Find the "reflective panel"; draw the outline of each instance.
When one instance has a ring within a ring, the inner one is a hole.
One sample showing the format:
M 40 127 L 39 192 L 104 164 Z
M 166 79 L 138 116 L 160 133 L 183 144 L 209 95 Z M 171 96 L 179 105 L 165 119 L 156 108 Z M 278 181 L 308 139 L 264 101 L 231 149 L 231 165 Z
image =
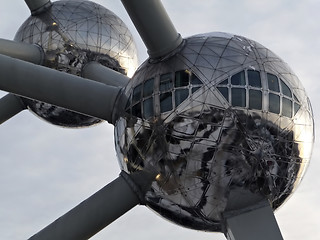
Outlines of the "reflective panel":
M 232 76 L 231 79 L 231 84 L 234 85 L 239 85 L 244 86 L 246 84 L 245 75 L 244 71 L 241 72 Z
M 267 74 L 268 80 L 268 86 L 271 91 L 280 92 L 279 88 L 279 84 L 278 79 L 275 75 L 267 73 L 269 74 Z
M 258 90 L 249 90 L 249 109 L 263 110 L 262 109 L 262 92 Z
M 282 98 L 282 115 L 290 118 L 292 117 L 292 101 L 286 98 Z
M 131 77 L 138 66 L 137 51 L 133 38 L 130 32 L 123 22 L 112 12 L 98 4 L 88 1 L 78 0 L 80 1 L 70 0 L 66 1 L 59 1 L 53 2 L 51 7 L 48 11 L 37 16 L 30 16 L 19 29 L 15 36 L 15 40 L 33 44 L 37 44 L 41 46 L 45 53 L 44 66 L 75 75 L 81 76 L 81 71 L 85 64 L 91 61 L 95 61 L 105 66 Z M 23 99 L 27 106 L 40 117 L 54 124 L 66 127 L 76 127 L 87 126 L 101 122 L 98 119 L 78 114 L 44 103 Z
M 270 93 L 269 96 L 269 111 L 273 113 L 279 114 L 280 112 L 280 97 L 278 95 Z
M 162 113 L 172 110 L 173 107 L 172 102 L 172 94 L 170 91 L 169 93 L 165 93 L 160 95 L 160 112 Z
M 246 90 L 242 88 L 233 88 L 231 91 L 232 106 L 246 107 Z
M 172 74 L 170 73 L 162 75 L 160 77 L 160 92 L 165 92 L 171 90 L 172 90 L 173 86 Z
M 179 87 L 188 86 L 189 84 L 189 75 L 187 71 L 179 71 L 175 73 L 175 87 Z
M 153 94 L 154 86 L 154 80 L 153 78 L 148 80 L 144 83 L 143 88 L 143 97 L 147 97 L 152 95 Z
M 158 174 L 146 196 L 147 205 L 169 220 L 185 227 L 208 231 L 222 231 L 222 215 L 225 211 L 235 210 L 251 205 L 244 200 L 245 196 L 257 196 L 250 204 L 258 202 L 260 197 L 268 198 L 274 210 L 278 208 L 293 192 L 301 180 L 310 159 L 314 138 L 313 116 L 307 95 L 299 80 L 286 64 L 273 53 L 258 43 L 240 36 L 220 33 L 210 33 L 187 38 L 181 51 L 163 61 L 155 62 L 146 61 L 138 70 L 123 93 L 129 100 L 136 86 L 147 83 L 148 79 L 154 78 L 154 114 L 152 118 L 147 119 L 134 111 L 135 107 L 120 117 L 115 126 L 115 141 L 117 154 L 121 168 L 128 173 L 143 169 L 156 172 Z M 281 82 L 280 78 L 293 94 L 289 97 Z M 162 80 L 169 73 L 173 82 Z M 141 97 L 140 102 L 144 102 L 147 98 Z
M 281 92 L 285 95 L 289 97 L 292 97 L 292 94 L 290 88 L 281 80 L 280 79 L 281 87 Z
M 133 93 L 132 100 L 132 104 L 134 104 L 141 100 L 142 88 L 142 84 L 140 84 L 134 88 Z
M 177 106 L 181 104 L 189 95 L 189 89 L 178 89 L 177 91 L 176 89 L 175 96 L 175 105 Z
M 145 119 L 149 119 L 149 118 L 154 116 L 154 115 L 153 98 L 149 98 L 143 102 L 143 118 Z
M 247 72 L 248 76 L 248 80 L 249 86 L 260 88 L 261 88 L 261 82 L 260 73 L 259 71 L 249 70 Z

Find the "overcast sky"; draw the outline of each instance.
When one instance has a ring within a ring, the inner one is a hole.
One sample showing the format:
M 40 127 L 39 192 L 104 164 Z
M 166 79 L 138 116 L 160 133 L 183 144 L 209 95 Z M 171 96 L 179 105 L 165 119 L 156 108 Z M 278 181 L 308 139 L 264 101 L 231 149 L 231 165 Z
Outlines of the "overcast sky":
M 39 119 L 26 110 L 7 122 L 0 126 L 0 238 L 13 240 L 26 239 L 108 183 L 117 177 L 120 171 L 114 149 L 113 136 L 113 127 L 105 123 L 86 129 L 65 129 L 53 126 Z M 299 77 L 305 87 L 313 105 L 316 126 L 320 117 L 320 59 L 320 0 L 270 0 L 266 1 L 246 0 L 200 0 L 196 1 L 184 0 L 164 0 L 163 3 L 178 31 L 184 37 L 199 33 L 221 31 L 242 35 L 257 41 L 271 49 L 287 62 Z M 320 162 L 319 143 L 316 141 L 312 160 L 306 175 L 299 188 L 289 201 L 275 213 L 285 240 L 313 240 L 320 239 Z M 224 236 L 220 234 L 198 232 L 179 227 L 163 219 L 145 207 L 138 206 L 91 239 L 119 239 L 143 240 L 182 239 L 223 240 Z M 12 39 L 18 28 L 29 15 L 29 11 L 23 0 L 7 1 L 2 0 L 0 11 L 0 38 Z M 114 12 L 126 22 L 136 38 L 141 62 L 147 57 L 145 48 L 124 10 L 119 0 L 101 0 L 97 2 Z

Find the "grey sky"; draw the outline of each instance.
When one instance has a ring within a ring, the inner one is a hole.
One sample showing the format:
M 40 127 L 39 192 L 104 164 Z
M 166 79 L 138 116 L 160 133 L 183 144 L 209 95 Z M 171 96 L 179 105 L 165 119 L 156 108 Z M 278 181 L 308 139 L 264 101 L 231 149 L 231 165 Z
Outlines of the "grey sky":
M 26 239 L 105 185 L 118 176 L 119 170 L 113 142 L 113 127 L 105 123 L 86 129 L 65 129 L 53 126 L 39 119 L 29 112 L 26 111 L 0 126 L 0 189 L 1 193 L 0 208 L 0 239 Z M 263 1 L 245 0 L 241 1 L 203 0 L 194 1 L 184 0 L 164 0 L 163 2 L 174 24 L 183 37 L 205 32 L 222 31 L 242 35 L 257 41 L 272 50 L 287 62 L 299 77 L 306 89 L 313 104 L 316 127 L 320 114 L 320 71 L 319 55 L 320 51 L 320 17 L 318 13 L 320 6 L 320 0 L 273 0 Z M 285 239 L 290 240 L 311 240 L 320 239 L 320 207 L 319 148 L 316 141 L 311 164 L 301 185 L 289 201 L 275 213 Z M 223 234 L 203 233 L 181 228 L 163 219 L 145 207 L 139 206 L 112 224 L 92 239 L 154 239 L 199 239 L 224 240 Z M 12 39 L 21 24 L 29 15 L 29 11 L 23 0 L 3 1 L 0 10 L 0 38 Z M 137 40 L 141 63 L 147 57 L 145 48 L 123 8 L 119 0 L 101 0 L 96 1 L 117 14 L 129 26 Z

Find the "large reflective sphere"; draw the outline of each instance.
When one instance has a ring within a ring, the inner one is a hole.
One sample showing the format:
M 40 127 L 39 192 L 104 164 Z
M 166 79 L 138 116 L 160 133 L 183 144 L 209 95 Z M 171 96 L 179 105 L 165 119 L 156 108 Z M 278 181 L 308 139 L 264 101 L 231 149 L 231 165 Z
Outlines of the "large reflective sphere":
M 276 55 L 258 43 L 240 36 L 218 33 L 207 34 L 186 38 L 184 47 L 175 55 L 165 60 L 157 62 L 147 61 L 140 67 L 125 90 L 125 94 L 128 98 L 124 115 L 116 124 L 115 133 L 115 144 L 121 168 L 129 173 L 144 169 L 154 170 L 159 173 L 146 197 L 147 205 L 169 220 L 181 225 L 194 229 L 210 231 L 222 231 L 222 216 L 225 212 L 250 206 L 266 197 L 276 210 L 292 193 L 300 182 L 310 158 L 314 139 L 313 116 L 309 100 L 301 83 L 289 67 Z
M 81 75 L 81 71 L 85 64 L 91 61 L 95 61 L 100 63 L 105 66 L 131 77 L 138 66 L 137 54 L 136 47 L 131 34 L 122 20 L 113 13 L 100 5 L 89 1 L 77 1 L 70 0 L 54 2 L 49 10 L 37 16 L 31 16 L 25 21 L 16 34 L 15 40 L 30 43 L 38 44 L 44 49 L 45 55 L 45 66 L 75 75 Z M 25 102 L 32 111 L 42 118 L 54 124 L 69 127 L 75 127 L 88 126 L 100 122 L 100 120 L 78 114 L 47 104 L 25 99 Z

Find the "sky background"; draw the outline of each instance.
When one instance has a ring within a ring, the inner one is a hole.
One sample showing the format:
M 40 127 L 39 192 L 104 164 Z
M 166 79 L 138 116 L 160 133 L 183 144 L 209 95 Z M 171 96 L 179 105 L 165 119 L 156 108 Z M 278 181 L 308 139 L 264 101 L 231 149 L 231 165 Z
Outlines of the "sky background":
M 36 117 L 28 111 L 24 111 L 0 126 L 0 238 L 13 240 L 26 239 L 69 210 L 117 177 L 120 171 L 114 149 L 113 134 L 113 126 L 105 123 L 86 129 L 65 129 L 51 125 Z M 221 31 L 241 35 L 257 41 L 272 50 L 288 63 L 298 76 L 306 89 L 313 105 L 316 126 L 320 117 L 320 63 L 319 59 L 320 49 L 320 0 L 270 0 L 266 1 L 244 0 L 200 0 L 196 1 L 184 0 L 164 0 L 163 3 L 177 30 L 184 37 L 204 32 Z M 300 186 L 287 203 L 275 213 L 283 235 L 286 240 L 313 240 L 320 239 L 320 180 L 319 143 L 316 141 L 310 166 Z M 224 240 L 224 235 L 217 233 L 206 233 L 185 229 L 168 222 L 144 206 L 138 206 L 91 239 L 121 239 L 142 240 L 179 239 Z M 0 38 L 13 39 L 15 33 L 30 13 L 23 0 L 7 1 L 1 0 L 0 17 Z M 141 62 L 147 58 L 146 50 L 119 0 L 95 0 L 115 13 L 128 25 L 136 39 Z M 0 96 L 6 94 L 0 91 Z

